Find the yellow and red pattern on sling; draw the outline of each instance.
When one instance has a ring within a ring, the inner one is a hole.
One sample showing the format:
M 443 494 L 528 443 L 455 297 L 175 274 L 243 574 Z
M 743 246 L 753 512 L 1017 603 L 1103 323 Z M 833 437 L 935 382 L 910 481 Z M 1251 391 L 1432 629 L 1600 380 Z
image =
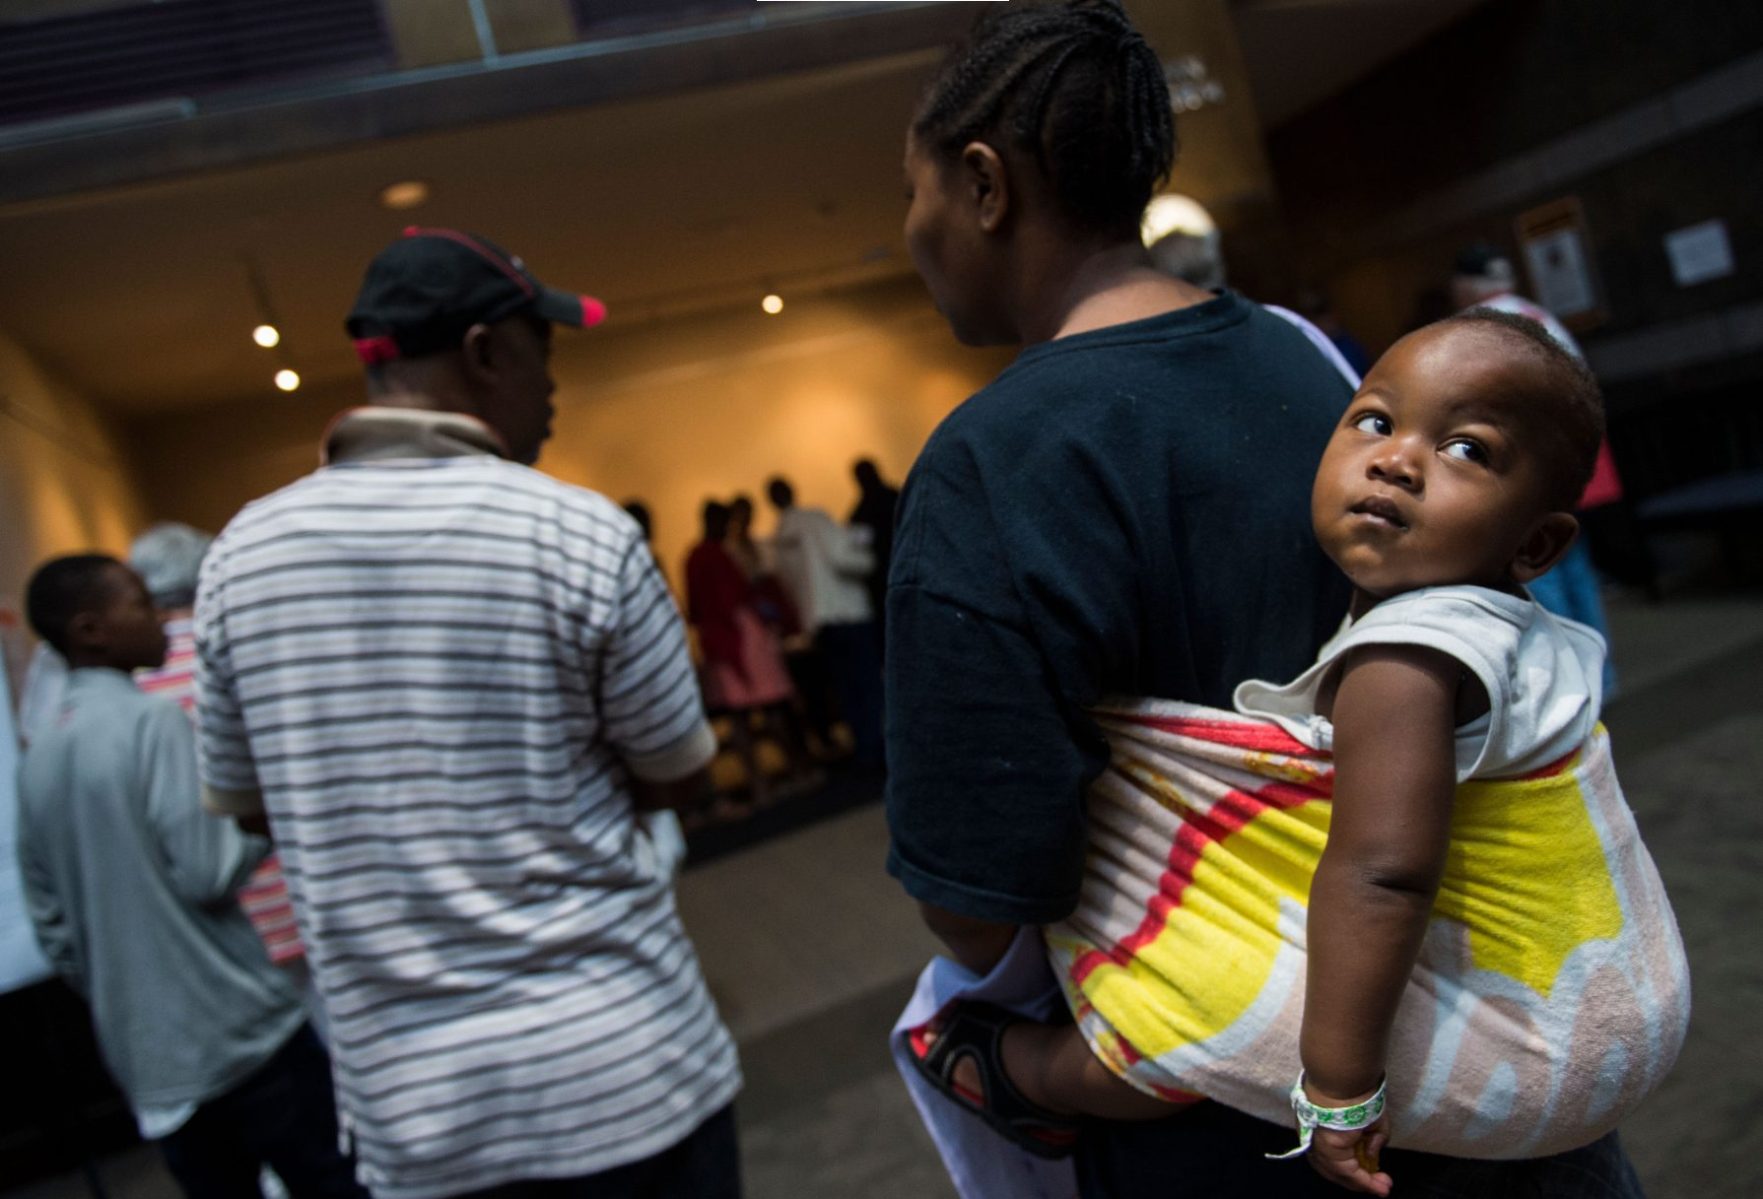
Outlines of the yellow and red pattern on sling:
M 1393 1144 L 1460 1156 L 1528 1158 L 1587 1144 L 1618 1123 L 1665 1075 L 1683 1042 L 1690 1007 L 1687 962 L 1665 892 L 1616 781 L 1602 725 L 1579 750 L 1544 770 L 1521 777 L 1459 784 L 1447 864 L 1420 957 L 1399 1009 L 1387 1068 Z M 1090 792 L 1091 857 L 1078 909 L 1068 921 L 1045 930 L 1049 954 L 1080 1027 L 1097 1056 L 1139 1089 L 1176 1102 L 1204 1096 L 1276 1122 L 1290 1121 L 1288 1093 L 1296 1075 L 1305 973 L 1305 920 L 1310 881 L 1326 843 L 1333 792 L 1333 761 L 1268 722 L 1188 704 L 1138 700 L 1097 713 L 1111 744 L 1112 762 Z

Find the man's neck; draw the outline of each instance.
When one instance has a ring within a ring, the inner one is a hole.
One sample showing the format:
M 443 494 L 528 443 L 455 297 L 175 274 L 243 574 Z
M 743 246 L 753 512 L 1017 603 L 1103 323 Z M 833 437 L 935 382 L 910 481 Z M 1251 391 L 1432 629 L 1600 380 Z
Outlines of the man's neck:
M 374 407 L 476 416 L 473 406 L 462 396 L 439 392 L 418 391 L 405 388 L 396 388 L 372 393 L 368 399 L 368 405 Z
M 454 457 L 486 452 L 509 459 L 509 450 L 496 430 L 473 415 L 428 407 L 402 407 L 374 404 L 341 413 L 324 433 L 322 458 L 326 465 L 390 458 L 417 457 Z

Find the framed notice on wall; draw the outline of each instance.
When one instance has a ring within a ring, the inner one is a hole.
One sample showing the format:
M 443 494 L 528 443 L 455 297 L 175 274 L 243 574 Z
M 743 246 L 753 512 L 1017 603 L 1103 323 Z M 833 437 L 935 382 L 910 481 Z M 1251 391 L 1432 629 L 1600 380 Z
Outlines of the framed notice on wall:
M 1607 317 L 1595 271 L 1583 209 L 1577 197 L 1566 197 L 1520 214 L 1515 223 L 1515 231 L 1529 280 L 1531 296 L 1574 332 L 1584 331 L 1602 323 Z

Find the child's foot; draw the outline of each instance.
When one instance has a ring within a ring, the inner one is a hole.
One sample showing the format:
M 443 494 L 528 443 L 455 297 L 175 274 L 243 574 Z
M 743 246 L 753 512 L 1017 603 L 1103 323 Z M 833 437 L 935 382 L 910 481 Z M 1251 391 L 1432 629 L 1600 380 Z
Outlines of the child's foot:
M 1006 1064 L 1012 1056 L 1005 1046 L 1020 1042 L 1034 1025 L 995 1005 L 975 1002 L 954 1004 L 935 1022 L 909 1033 L 909 1046 L 916 1064 L 932 1085 L 963 1107 L 975 1113 L 1014 1144 L 1037 1156 L 1053 1158 L 1069 1155 L 1076 1140 L 1076 1124 L 1069 1117 L 1033 1100 L 1016 1084 Z

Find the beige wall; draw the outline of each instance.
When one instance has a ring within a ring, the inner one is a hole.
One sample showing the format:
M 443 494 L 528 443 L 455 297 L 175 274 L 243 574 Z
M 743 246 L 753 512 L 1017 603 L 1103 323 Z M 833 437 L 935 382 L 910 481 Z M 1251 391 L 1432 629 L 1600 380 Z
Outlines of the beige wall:
M 0 333 L 0 514 L 0 631 L 16 628 L 28 576 L 43 559 L 59 554 L 94 549 L 121 555 L 143 522 L 143 508 L 132 471 L 124 459 L 116 432 L 94 407 L 30 357 L 21 347 Z
M 773 472 L 791 477 L 802 503 L 825 506 L 842 520 L 857 497 L 848 469 L 855 458 L 868 454 L 897 482 L 939 420 L 1010 360 L 1008 352 L 967 350 L 957 345 L 915 281 L 898 281 L 843 295 L 792 298 L 782 316 L 766 318 L 757 307 L 619 331 L 616 317 L 602 330 L 557 335 L 558 416 L 539 468 L 617 498 L 643 497 L 656 516 L 658 553 L 674 578 L 697 530 L 702 499 L 746 490 L 760 503 L 762 533 L 770 523 L 761 489 Z M 217 530 L 242 504 L 312 470 L 322 429 L 334 413 L 361 401 L 360 383 L 349 381 L 275 400 L 258 399 L 138 421 L 129 430 L 148 505 L 154 514 Z
M 773 473 L 789 476 L 802 504 L 825 507 L 842 521 L 857 498 L 849 467 L 857 457 L 871 456 L 892 481 L 901 481 L 937 422 L 1008 362 L 1009 353 L 971 351 L 958 345 L 915 281 L 856 299 L 809 298 L 792 303 L 778 318 L 768 318 L 756 310 L 698 322 L 689 330 L 655 329 L 596 354 L 587 337 L 581 370 L 561 388 L 556 436 L 541 465 L 561 478 L 594 487 L 618 499 L 641 496 L 656 515 L 657 553 L 676 576 L 686 550 L 696 539 L 702 500 L 746 491 L 759 505 L 761 534 L 771 525 L 762 487 Z M 596 358 L 607 374 L 592 383 Z
M 259 395 L 227 405 L 180 410 L 157 417 L 134 418 L 126 428 L 145 503 L 155 518 L 183 521 L 210 532 L 218 532 L 243 504 L 295 480 L 317 466 L 319 441 L 327 422 L 338 411 L 362 402 L 359 383 L 306 388 L 293 396 Z

